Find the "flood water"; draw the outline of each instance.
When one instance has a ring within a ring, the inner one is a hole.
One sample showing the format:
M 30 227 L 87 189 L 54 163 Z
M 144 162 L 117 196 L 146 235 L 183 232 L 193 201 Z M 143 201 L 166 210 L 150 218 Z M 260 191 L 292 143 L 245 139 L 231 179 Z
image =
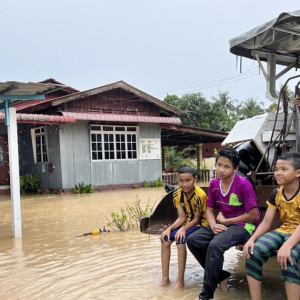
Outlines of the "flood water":
M 85 195 L 27 195 L 21 197 L 23 233 L 23 239 L 12 239 L 11 210 L 11 205 L 9 196 L 0 196 L 0 300 L 33 300 L 37 299 L 62 300 L 111 300 L 115 299 L 132 300 L 148 299 L 155 300 L 180 299 L 196 299 L 201 289 L 203 277 L 203 271 L 191 254 L 188 253 L 185 288 L 181 291 L 173 291 L 172 286 L 163 288 L 157 286 L 161 278 L 160 251 L 160 243 L 157 236 L 150 236 L 137 231 L 104 233 L 100 235 L 81 237 L 76 238 L 76 234 L 87 232 L 105 225 L 112 211 L 119 212 L 121 207 L 126 208 L 126 203 L 133 205 L 137 197 L 141 199 L 142 207 L 146 206 L 148 199 L 151 204 L 162 199 L 165 193 L 163 188 L 150 188 L 146 189 L 131 189 L 99 192 Z M 229 284 L 230 291 L 226 293 L 217 291 L 214 299 L 224 300 L 235 299 L 250 299 L 245 276 L 244 261 L 240 252 L 232 248 L 225 255 L 225 268 L 233 274 Z M 286 299 L 283 285 L 280 281 L 280 269 L 274 257 L 266 265 L 264 270 L 263 299 Z M 170 270 L 171 280 L 174 284 L 177 273 L 177 259 L 176 246 L 173 244 Z

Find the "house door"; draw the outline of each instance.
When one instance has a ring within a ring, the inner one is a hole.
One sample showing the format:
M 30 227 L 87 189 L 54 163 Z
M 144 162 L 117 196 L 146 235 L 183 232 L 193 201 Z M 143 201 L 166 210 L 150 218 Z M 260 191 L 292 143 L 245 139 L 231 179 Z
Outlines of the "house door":
M 9 185 L 10 183 L 9 165 L 8 146 L 7 135 L 0 135 L 0 186 L 3 185 Z

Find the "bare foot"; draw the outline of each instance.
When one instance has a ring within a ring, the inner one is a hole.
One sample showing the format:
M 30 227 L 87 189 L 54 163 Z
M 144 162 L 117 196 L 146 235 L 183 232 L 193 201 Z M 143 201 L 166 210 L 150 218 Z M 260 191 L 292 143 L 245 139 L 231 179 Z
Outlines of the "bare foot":
M 221 282 L 219 284 L 219 290 L 222 291 L 227 292 L 228 290 L 227 285 L 229 278 L 229 277 L 227 278 Z
M 162 279 L 160 283 L 159 284 L 160 287 L 169 286 L 171 283 L 169 279 Z
M 176 282 L 173 289 L 174 290 L 182 289 L 184 286 L 184 282 L 182 281 L 176 281 Z

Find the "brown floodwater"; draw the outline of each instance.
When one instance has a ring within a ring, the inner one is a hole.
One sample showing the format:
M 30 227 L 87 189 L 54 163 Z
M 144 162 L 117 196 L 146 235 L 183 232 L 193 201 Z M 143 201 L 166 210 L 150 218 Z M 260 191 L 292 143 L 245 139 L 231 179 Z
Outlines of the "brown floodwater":
M 107 223 L 106 217 L 110 218 L 110 214 L 114 211 L 119 212 L 121 207 L 125 208 L 127 203 L 132 206 L 138 197 L 143 208 L 148 202 L 152 205 L 156 201 L 160 201 L 165 194 L 163 188 L 151 188 L 146 189 L 130 189 L 107 191 L 84 195 L 67 194 L 63 195 L 27 195 L 21 197 L 23 239 L 12 239 L 11 210 L 10 197 L 0 195 L 0 300 L 33 300 L 37 299 L 56 300 L 111 300 L 115 299 L 132 300 L 148 299 L 153 300 L 184 299 L 195 300 L 201 289 L 203 278 L 203 271 L 191 254 L 188 253 L 185 288 L 181 291 L 173 291 L 172 286 L 160 289 L 157 285 L 161 277 L 160 252 L 160 243 L 157 236 L 151 236 L 141 233 L 137 230 L 126 232 L 112 232 L 94 236 L 76 237 L 77 234 L 91 231 L 92 229 L 101 228 Z M 233 248 L 225 253 L 225 268 L 232 273 L 228 293 L 217 291 L 214 299 L 222 300 L 237 299 L 250 299 L 245 276 L 244 260 L 240 252 Z M 264 270 L 263 299 L 285 299 L 284 287 L 280 280 L 280 269 L 274 257 L 266 265 Z M 172 249 L 172 253 L 170 270 L 171 280 L 174 284 L 177 273 L 177 266 L 176 245 Z

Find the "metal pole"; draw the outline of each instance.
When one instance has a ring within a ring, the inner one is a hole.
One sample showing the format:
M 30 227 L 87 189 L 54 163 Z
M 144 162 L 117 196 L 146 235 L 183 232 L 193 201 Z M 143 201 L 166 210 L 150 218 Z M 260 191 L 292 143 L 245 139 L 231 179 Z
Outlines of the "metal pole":
M 13 233 L 13 237 L 18 238 L 22 237 L 21 209 L 20 194 L 19 169 L 19 163 L 18 142 L 17 123 L 16 114 L 16 110 L 13 106 L 8 109 L 9 124 L 7 127 L 8 136 L 9 156 L 10 178 L 11 203 Z

